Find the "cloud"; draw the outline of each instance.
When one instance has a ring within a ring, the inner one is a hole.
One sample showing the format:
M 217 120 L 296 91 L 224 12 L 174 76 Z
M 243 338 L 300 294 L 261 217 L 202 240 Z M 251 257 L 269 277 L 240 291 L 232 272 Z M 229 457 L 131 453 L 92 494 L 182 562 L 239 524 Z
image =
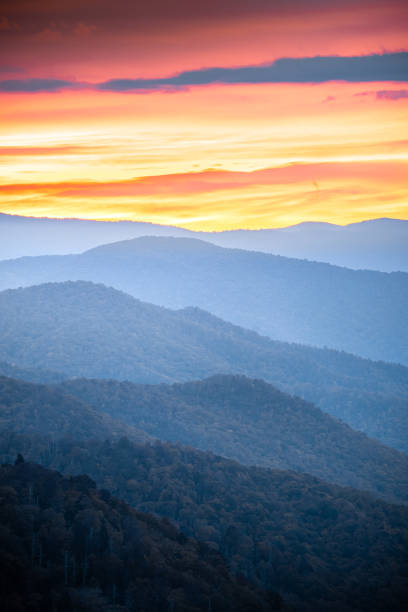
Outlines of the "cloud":
M 227 68 L 205 68 L 200 70 L 186 71 L 172 77 L 153 79 L 112 79 L 97 85 L 98 89 L 111 91 L 162 90 L 173 88 L 221 83 L 225 84 L 252 83 L 320 83 L 331 81 L 362 82 L 379 81 L 408 81 L 408 52 L 345 57 L 333 56 L 320 56 L 308 58 L 281 58 L 268 65 Z
M 396 100 L 404 98 L 408 98 L 408 90 L 381 90 L 376 92 L 376 99 Z
M 24 92 L 57 91 L 63 89 L 85 87 L 102 91 L 127 92 L 173 91 L 195 86 L 214 84 L 308 83 L 322 83 L 330 81 L 361 82 L 376 82 L 381 81 L 408 82 L 408 52 L 345 57 L 335 56 L 320 56 L 305 58 L 281 58 L 269 64 L 230 68 L 204 68 L 199 70 L 185 71 L 171 77 L 147 79 L 111 79 L 97 84 L 81 83 L 56 79 L 32 79 L 0 81 L 0 92 Z M 370 95 L 369 91 L 357 95 Z
M 375 96 L 377 100 L 389 100 L 393 101 L 405 98 L 408 98 L 408 90 L 387 90 L 369 91 L 365 91 L 354 94 L 355 97 Z
M 34 78 L 30 79 L 11 79 L 0 81 L 0 92 L 13 93 L 22 93 L 55 92 L 64 89 L 76 89 L 83 86 L 81 83 L 56 79 L 49 79 Z

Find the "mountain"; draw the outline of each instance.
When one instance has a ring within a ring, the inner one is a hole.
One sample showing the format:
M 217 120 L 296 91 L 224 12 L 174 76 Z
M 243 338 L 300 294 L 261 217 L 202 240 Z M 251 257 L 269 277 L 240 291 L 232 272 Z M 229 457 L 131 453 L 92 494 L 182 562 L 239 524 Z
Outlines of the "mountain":
M 0 232 L 2 239 L 0 246 L 0 260 L 26 256 L 36 256 L 52 254 L 63 254 L 78 253 L 105 243 L 119 241 L 147 235 L 164 236 L 189 236 L 192 232 L 177 227 L 157 225 L 152 223 L 124 221 L 112 222 L 75 219 L 34 218 L 0 213 Z
M 137 441 L 147 441 L 155 438 L 189 445 L 235 459 L 246 465 L 255 465 L 306 472 L 330 482 L 370 491 L 375 495 L 396 502 L 408 502 L 408 456 L 368 438 L 300 399 L 281 392 L 263 381 L 224 375 L 196 382 L 172 385 L 146 385 L 82 379 L 64 382 L 55 388 L 0 377 L 0 430 L 18 434 L 49 435 L 55 442 L 63 436 L 78 440 L 93 438 L 103 440 L 127 436 Z
M 243 464 L 305 472 L 334 483 L 370 491 L 377 496 L 396 502 L 408 502 L 408 456 L 368 438 L 304 401 L 281 392 L 263 381 L 239 376 L 216 376 L 205 380 L 183 384 L 150 386 L 112 381 L 73 380 L 58 385 L 62 393 L 76 396 L 94 408 L 146 432 L 156 438 L 189 445 L 237 460 Z
M 356 271 L 324 264 L 291 259 L 268 254 L 223 248 L 201 241 L 185 238 L 150 237 L 110 244 L 90 250 L 81 255 L 28 258 L 0 262 L 1 288 L 10 288 L 52 281 L 85 280 L 103 283 L 124 291 L 140 299 L 171 308 L 199 307 L 235 324 L 251 329 L 274 339 L 342 350 L 368 358 L 408 364 L 408 274 Z
M 93 535 L 92 547 L 98 542 L 106 517 L 107 490 L 122 497 L 140 512 L 153 512 L 176 523 L 186 536 L 202 539 L 211 549 L 222 552 L 232 573 L 245 576 L 260 587 L 279 591 L 291 609 L 300 612 L 376 612 L 405 610 L 408 602 L 406 567 L 408 509 L 374 500 L 370 495 L 328 484 L 306 475 L 243 466 L 210 454 L 168 444 L 136 445 L 124 439 L 111 443 L 64 441 L 50 449 L 46 444 L 33 443 L 31 438 L 16 436 L 13 447 L 30 455 L 40 455 L 45 463 L 76 474 L 89 473 L 104 490 L 103 494 L 90 490 L 96 505 L 89 508 L 89 481 L 79 480 L 62 481 L 68 489 L 73 489 L 69 508 L 60 503 L 55 512 L 73 508 L 65 514 L 69 519 L 75 509 L 75 519 L 82 522 L 82 533 L 89 533 L 97 503 L 100 514 Z M 7 481 L 26 501 L 31 484 L 31 495 L 39 497 L 40 508 L 54 503 L 55 495 L 43 498 L 48 489 L 39 491 L 34 475 L 25 476 L 23 496 L 15 471 Z M 152 528 L 162 524 L 163 543 L 157 543 L 157 555 L 148 554 L 145 563 L 153 562 L 163 571 L 160 560 L 167 535 L 173 533 L 168 523 L 159 523 L 151 519 Z M 139 525 L 139 548 L 133 549 L 137 560 L 142 558 L 145 528 Z M 115 570 L 107 572 L 103 592 L 111 591 L 116 574 Z M 54 511 L 50 536 L 61 526 L 61 519 Z M 11 438 L 0 434 L 0 456 Z M 32 536 L 30 530 L 26 547 L 29 563 Z M 75 491 L 80 485 L 85 497 L 81 504 Z M 38 562 L 39 537 L 35 542 L 35 566 Z M 16 520 L 13 507 L 7 516 L 10 522 Z M 56 549 L 64 532 L 57 530 Z M 19 549 L 11 542 L 13 556 Z M 107 523 L 108 537 L 112 532 L 112 525 Z M 41 512 L 36 507 L 30 506 L 30 512 Z M 214 573 L 208 573 L 209 581 L 215 580 Z M 165 567 L 170 563 L 166 554 Z M 195 567 L 192 558 L 189 567 Z M 122 513 L 115 500 L 115 507 Z M 115 526 L 120 524 L 117 516 Z
M 223 247 L 245 249 L 282 255 L 287 257 L 312 260 L 355 269 L 368 269 L 386 272 L 401 271 L 408 272 L 408 220 L 381 218 L 342 226 L 328 223 L 307 222 L 284 228 L 272 229 L 228 231 L 195 235 Z
M 64 374 L 38 368 L 20 368 L 16 365 L 5 362 L 0 362 L 0 376 L 22 380 L 33 383 L 50 384 L 61 382 L 67 378 Z
M 98 491 L 93 481 L 85 475 L 67 478 L 37 465 L 24 462 L 21 456 L 16 464 L 0 466 L 1 518 L 0 548 L 2 608 L 6 612 L 29 609 L 34 612 L 101 611 L 117 612 L 131 610 L 203 612 L 248 611 L 270 612 L 281 608 L 281 600 L 276 594 L 263 592 L 230 575 L 220 554 L 203 544 L 187 538 L 166 520 L 159 520 L 148 514 L 137 512 L 122 501 L 114 498 L 106 491 Z
M 7 361 L 24 369 L 37 368 L 55 371 L 66 377 L 111 378 L 142 383 L 181 382 L 203 378 L 216 374 L 243 374 L 255 378 L 262 378 L 284 391 L 298 395 L 317 404 L 326 411 L 388 444 L 407 451 L 408 369 L 402 366 L 370 361 L 340 352 L 277 342 L 225 322 L 201 310 L 193 308 L 174 311 L 144 303 L 113 289 L 86 282 L 68 282 L 0 292 L 0 361 Z
M 76 253 L 107 243 L 144 236 L 165 236 L 198 238 L 226 248 L 236 248 L 271 253 L 288 257 L 313 260 L 356 269 L 371 269 L 385 272 L 402 271 L 408 272 L 408 221 L 388 218 L 377 219 L 341 226 L 328 223 L 308 222 L 283 228 L 254 230 L 238 230 L 214 232 L 197 232 L 176 227 L 139 222 L 122 221 L 114 222 L 67 219 L 37 218 L 0 214 L 0 232 L 3 238 L 0 247 L 0 259 L 56 254 L 61 255 Z
M 108 415 L 86 405 L 80 400 L 62 393 L 50 387 L 23 382 L 0 376 L 0 429 L 16 433 L 49 435 L 53 438 L 68 437 L 79 440 L 93 438 L 103 439 L 119 437 L 126 435 L 135 440 L 146 441 L 150 439 L 148 435 L 138 430 L 132 425 L 128 426 Z

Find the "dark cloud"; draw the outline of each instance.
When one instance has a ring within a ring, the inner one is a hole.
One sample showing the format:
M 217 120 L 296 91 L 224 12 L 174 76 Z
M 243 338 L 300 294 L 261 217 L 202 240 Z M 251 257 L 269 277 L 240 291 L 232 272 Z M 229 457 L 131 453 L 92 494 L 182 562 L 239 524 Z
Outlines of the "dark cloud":
M 306 58 L 283 58 L 267 65 L 230 68 L 212 68 L 182 72 L 177 75 L 165 78 L 149 79 L 113 79 L 97 84 L 90 84 L 54 79 L 17 79 L 0 81 L 0 92 L 26 92 L 57 91 L 62 89 L 87 87 L 100 90 L 117 92 L 136 91 L 141 92 L 159 90 L 163 91 L 216 83 L 231 84 L 284 83 L 321 83 L 329 81 L 362 82 L 390 81 L 399 82 L 408 82 L 408 52 L 347 57 L 331 56 L 325 57 L 321 56 Z M 387 97 L 387 91 L 383 90 L 378 97 Z M 358 95 L 369 95 L 370 92 L 363 92 Z
M 11 79 L 0 81 L 0 91 L 9 93 L 24 92 L 30 93 L 41 92 L 55 92 L 64 89 L 69 89 L 81 87 L 81 84 L 74 82 L 55 79 L 47 79 L 34 78 L 30 79 Z
M 408 90 L 381 90 L 376 92 L 376 98 L 379 99 L 396 100 L 404 98 L 408 98 Z
M 268 65 L 231 68 L 211 68 L 184 72 L 168 78 L 152 79 L 113 79 L 97 85 L 98 89 L 113 91 L 147 90 L 164 89 L 216 83 L 232 84 L 237 83 L 321 83 L 329 81 L 363 82 L 378 81 L 408 81 L 408 52 L 386 54 L 376 54 L 365 56 L 343 57 L 334 56 L 324 57 L 320 56 L 309 58 L 282 58 Z
M 365 91 L 354 94 L 355 97 L 375 96 L 379 100 L 389 100 L 393 101 L 405 98 L 408 98 L 408 90 L 387 90 L 369 91 Z

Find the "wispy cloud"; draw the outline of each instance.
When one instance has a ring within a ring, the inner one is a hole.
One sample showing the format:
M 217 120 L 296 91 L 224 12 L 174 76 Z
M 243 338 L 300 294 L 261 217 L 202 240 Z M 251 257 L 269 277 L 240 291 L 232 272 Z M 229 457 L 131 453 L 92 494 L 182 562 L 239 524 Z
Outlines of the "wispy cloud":
M 30 79 L 9 79 L 0 81 L 0 92 L 12 93 L 23 92 L 27 93 L 48 92 L 55 92 L 64 89 L 77 89 L 82 87 L 85 85 L 77 82 L 55 79 L 32 78 Z
M 365 91 L 354 94 L 355 97 L 362 97 L 369 96 L 374 97 L 378 100 L 388 100 L 395 101 L 401 99 L 408 98 L 408 90 L 401 89 L 399 90 L 385 90 L 369 91 Z
M 376 92 L 376 98 L 379 99 L 396 100 L 404 98 L 408 98 L 408 90 L 381 90 Z
M 17 79 L 0 81 L 0 92 L 23 92 L 58 91 L 62 89 L 86 87 L 103 91 L 120 92 L 137 91 L 135 92 L 165 91 L 203 85 L 216 84 L 307 83 L 322 83 L 330 81 L 361 82 L 408 82 L 408 52 L 345 57 L 335 56 L 321 56 L 302 58 L 281 58 L 269 64 L 231 68 L 219 67 L 187 71 L 166 78 L 141 79 L 117 78 L 94 84 L 54 79 Z

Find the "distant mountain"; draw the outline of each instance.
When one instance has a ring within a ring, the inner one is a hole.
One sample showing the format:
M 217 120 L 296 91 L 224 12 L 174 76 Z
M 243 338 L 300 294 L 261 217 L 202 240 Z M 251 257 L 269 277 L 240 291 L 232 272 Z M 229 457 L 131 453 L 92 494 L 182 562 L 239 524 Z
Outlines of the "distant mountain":
M 300 612 L 385 612 L 401 612 L 408 606 L 408 588 L 406 578 L 406 536 L 408 525 L 408 508 L 384 503 L 356 490 L 334 486 L 302 474 L 243 466 L 210 454 L 171 444 L 135 445 L 124 439 L 111 443 L 65 441 L 49 449 L 46 443 L 33 442 L 32 438 L 19 436 L 13 439 L 15 452 L 23 452 L 67 473 L 90 474 L 105 491 L 91 493 L 95 506 L 88 501 L 89 482 L 84 476 L 68 481 L 57 480 L 46 471 L 37 479 L 33 468 L 6 468 L 7 481 L 1 476 L 0 484 L 15 488 L 23 504 L 31 490 L 32 497 L 38 496 L 38 506 L 27 506 L 40 519 L 57 498 L 67 518 L 74 516 L 83 527 L 82 533 L 86 537 L 97 507 L 98 517 L 91 542 L 92 548 L 100 541 L 104 525 L 115 544 L 122 541 L 127 544 L 129 535 L 120 541 L 110 521 L 105 523 L 106 512 L 113 505 L 124 516 L 117 501 L 109 501 L 108 491 L 122 497 L 139 511 L 148 512 L 170 519 L 188 536 L 198 538 L 223 554 L 232 573 L 245 576 L 260 587 L 279 591 L 291 609 Z M 158 528 L 162 534 L 155 556 L 145 555 L 145 568 L 152 560 L 160 573 L 160 585 L 164 582 L 161 558 L 164 545 L 170 553 L 175 545 L 166 540 L 172 532 L 169 524 L 150 519 L 152 528 Z M 68 506 L 61 505 L 61 496 L 47 495 L 48 487 L 38 484 L 45 479 L 58 492 L 63 482 Z M 56 533 L 55 550 L 63 535 L 57 509 L 51 516 L 54 520 L 52 534 Z M 121 565 L 115 565 L 106 575 L 103 593 L 109 592 L 118 575 L 115 571 Z M 141 559 L 145 544 L 145 527 L 139 525 L 139 545 L 133 550 L 137 560 Z M 20 509 L 8 505 L 8 522 L 18 522 Z M 34 567 L 38 566 L 40 540 L 39 536 L 35 540 Z M 0 432 L 0 458 L 9 438 Z M 29 567 L 32 539 L 29 531 L 26 547 Z M 48 541 L 43 543 L 43 561 L 49 560 Z M 73 549 L 69 538 L 69 571 L 71 575 Z M 16 555 L 19 548 L 12 540 L 10 554 Z M 195 575 L 194 556 L 188 565 Z M 218 578 L 212 573 L 203 573 L 212 581 Z M 6 491 L 14 503 L 13 488 Z M 179 570 L 185 558 L 181 548 Z M 129 521 L 114 521 L 126 527 Z M 258 607 L 248 607 L 244 610 L 263 610 Z M 166 566 L 173 556 L 166 555 Z M 213 599 L 211 610 L 218 610 Z M 206 569 L 201 565 L 199 575 Z M 114 552 L 121 558 L 120 549 Z
M 126 435 L 137 441 L 146 441 L 151 439 L 146 433 L 137 430 L 133 425 L 128 426 L 103 412 L 91 408 L 75 397 L 69 396 L 47 386 L 28 383 L 0 376 L 0 429 L 15 433 L 48 435 L 54 438 L 69 437 L 79 440 L 92 438 L 101 439 L 120 437 Z
M 91 381 L 82 379 L 61 383 L 58 388 L 62 393 L 76 396 L 86 403 L 121 421 L 143 430 L 156 438 L 189 445 L 234 459 L 243 464 L 305 472 L 334 483 L 370 491 L 376 495 L 395 502 L 408 502 L 408 456 L 368 438 L 304 401 L 281 392 L 263 381 L 234 376 L 217 376 L 205 380 L 183 384 L 150 386 L 112 381 Z
M 111 497 L 108 491 L 98 491 L 93 481 L 85 475 L 67 478 L 37 465 L 19 461 L 16 465 L 4 465 L 0 467 L 1 504 L 0 509 L 1 530 L 0 535 L 1 595 L 2 609 L 6 611 L 30 610 L 34 612 L 93 611 L 110 611 L 141 610 L 159 612 L 166 610 L 230 612 L 250 610 L 264 612 L 281 609 L 281 601 L 278 595 L 262 591 L 242 580 L 230 576 L 225 562 L 219 553 L 199 542 L 189 539 L 166 520 L 160 520 L 148 514 L 137 512 L 122 501 Z
M 83 279 L 106 284 L 122 290 L 140 299 L 171 308 L 197 306 L 227 320 L 278 340 L 333 348 L 353 353 L 368 358 L 408 364 L 408 274 L 360 271 L 241 250 L 225 249 L 197 240 L 182 238 L 154 238 L 150 237 L 106 245 L 79 255 L 22 259 L 0 262 L 1 288 L 24 286 L 45 282 Z
M 0 242 L 0 260 L 28 256 L 36 256 L 52 254 L 63 254 L 78 253 L 105 243 L 119 241 L 147 235 L 164 236 L 188 236 L 193 233 L 178 227 L 164 226 L 150 223 L 125 221 L 111 222 L 75 219 L 38 218 L 4 214 L 0 213 L 0 234 L 2 238 Z
M 225 322 L 201 310 L 192 308 L 174 311 L 138 301 L 130 296 L 104 286 L 80 281 L 44 285 L 0 292 L 0 360 L 18 364 L 22 368 L 41 368 L 58 372 L 70 377 L 111 378 L 142 383 L 181 382 L 203 378 L 216 374 L 243 374 L 255 378 L 262 378 L 283 390 L 311 400 L 321 407 L 387 443 L 407 451 L 407 423 L 408 369 L 402 366 L 370 361 L 338 352 L 276 342 Z
M 309 222 L 278 229 L 246 230 L 228 231 L 202 235 L 203 239 L 223 247 L 246 249 L 265 252 L 289 257 L 323 262 L 355 269 L 368 269 L 386 272 L 401 271 L 408 272 L 408 220 L 384 218 L 354 223 L 343 226 L 326 223 L 317 223 Z
M 7 362 L 0 362 L 0 376 L 22 380 L 33 383 L 50 384 L 61 382 L 67 378 L 67 376 L 61 373 L 51 371 L 38 368 L 20 368 Z
M 117 222 L 94 221 L 74 219 L 35 218 L 0 214 L 0 232 L 2 239 L 0 246 L 0 259 L 54 254 L 59 255 L 78 253 L 105 243 L 145 236 L 166 236 L 199 238 L 224 247 L 260 251 L 294 258 L 314 260 L 357 269 L 372 269 L 386 272 L 399 271 L 408 272 L 408 221 L 396 219 L 377 219 L 341 226 L 328 223 L 309 222 L 283 228 L 255 230 L 239 230 L 215 232 L 196 232 L 177 227 L 138 222 L 121 221 Z

